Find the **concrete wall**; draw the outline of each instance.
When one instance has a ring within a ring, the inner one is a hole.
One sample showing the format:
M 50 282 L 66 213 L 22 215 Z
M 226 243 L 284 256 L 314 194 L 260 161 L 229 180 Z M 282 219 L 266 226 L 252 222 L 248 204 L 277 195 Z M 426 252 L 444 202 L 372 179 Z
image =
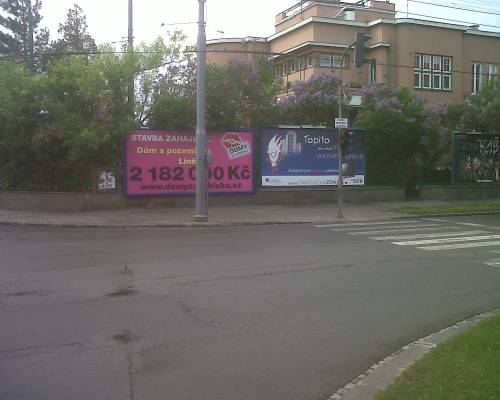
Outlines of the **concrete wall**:
M 177 197 L 125 198 L 120 194 L 59 193 L 39 192 L 0 192 L 0 209 L 11 210 L 20 210 L 66 212 L 124 209 L 129 208 L 182 207 L 194 207 L 194 197 Z M 311 204 L 333 202 L 337 201 L 337 190 L 328 188 L 316 188 L 307 190 L 294 188 L 278 188 L 274 189 L 260 189 L 255 195 L 235 196 L 209 196 L 209 206 L 263 205 L 298 204 Z M 404 200 L 404 189 L 396 187 L 345 187 L 344 199 L 347 202 L 400 201 Z

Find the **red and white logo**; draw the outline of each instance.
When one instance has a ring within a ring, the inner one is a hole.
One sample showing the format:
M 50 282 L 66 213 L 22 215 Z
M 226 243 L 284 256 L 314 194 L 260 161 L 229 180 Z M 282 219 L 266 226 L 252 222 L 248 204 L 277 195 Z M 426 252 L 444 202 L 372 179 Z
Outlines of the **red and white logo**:
M 222 139 L 222 143 L 226 150 L 230 159 L 234 159 L 245 156 L 251 154 L 251 149 L 249 143 L 242 140 L 238 133 L 226 133 Z

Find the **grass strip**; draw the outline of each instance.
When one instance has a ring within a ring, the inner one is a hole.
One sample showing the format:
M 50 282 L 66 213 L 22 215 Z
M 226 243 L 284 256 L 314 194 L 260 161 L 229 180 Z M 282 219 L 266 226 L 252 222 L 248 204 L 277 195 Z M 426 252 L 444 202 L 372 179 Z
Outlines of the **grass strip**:
M 500 212 L 500 203 L 485 203 L 481 204 L 462 204 L 442 206 L 404 206 L 396 209 L 397 212 L 415 215 L 438 214 L 446 214 L 448 213 L 453 214 L 462 213 L 464 214 L 480 212 Z
M 463 334 L 458 335 L 440 345 L 425 355 L 398 378 L 385 390 L 376 396 L 376 400 L 500 400 L 500 315 L 497 316 L 482 322 Z

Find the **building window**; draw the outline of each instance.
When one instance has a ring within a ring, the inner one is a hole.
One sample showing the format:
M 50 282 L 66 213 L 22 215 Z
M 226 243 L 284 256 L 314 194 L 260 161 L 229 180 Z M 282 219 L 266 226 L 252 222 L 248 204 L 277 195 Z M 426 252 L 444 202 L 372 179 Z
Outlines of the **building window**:
M 422 76 L 422 88 L 427 89 L 431 89 L 431 74 L 429 73 L 423 73 Z
M 480 63 L 473 63 L 472 68 L 472 92 L 473 94 L 477 93 L 481 90 L 482 80 L 482 64 Z
M 319 58 L 319 63 L 320 67 L 331 67 L 331 56 L 330 54 L 322 53 Z
M 498 65 L 496 64 L 488 64 L 488 74 L 487 78 L 488 82 L 494 77 L 497 75 L 498 75 Z
M 442 89 L 445 90 L 451 90 L 451 75 L 447 74 L 444 74 L 442 78 Z
M 422 87 L 421 76 L 422 76 L 420 72 L 415 72 L 414 75 L 414 87 L 416 88 L 420 88 Z
M 376 61 L 374 60 L 372 60 L 370 64 L 369 77 L 369 83 L 373 83 L 376 82 Z
M 432 79 L 432 88 L 437 90 L 441 89 L 442 75 L 440 74 L 433 74 Z
M 425 70 L 430 70 L 431 68 L 431 64 L 432 56 L 430 55 L 423 55 L 423 63 L 422 68 Z
M 432 69 L 434 71 L 441 71 L 442 56 L 433 56 L 433 60 Z
M 314 63 L 313 58 L 313 56 L 308 56 L 307 59 L 307 65 L 308 67 L 312 67 Z
M 339 68 L 342 60 L 342 55 L 340 54 L 333 54 L 332 57 L 332 66 L 338 68 Z M 343 67 L 345 69 L 348 63 L 348 56 L 347 54 L 344 56 L 342 68 Z
M 414 73 L 414 88 L 432 90 L 451 90 L 452 76 L 452 58 L 450 57 L 439 55 L 415 54 Z
M 413 66 L 417 69 L 421 69 L 422 67 L 422 58 L 421 54 L 416 54 L 415 57 L 415 66 Z
M 290 73 L 294 73 L 296 70 L 295 60 L 291 60 L 293 61 L 290 61 Z
M 449 57 L 443 57 L 442 62 L 442 68 L 443 72 L 452 72 L 451 65 L 451 58 Z
M 332 54 L 322 53 L 319 60 L 321 68 L 322 67 L 330 67 L 339 68 L 342 59 L 342 55 L 340 54 Z M 348 55 L 345 55 L 344 58 L 342 67 L 345 69 L 348 63 Z

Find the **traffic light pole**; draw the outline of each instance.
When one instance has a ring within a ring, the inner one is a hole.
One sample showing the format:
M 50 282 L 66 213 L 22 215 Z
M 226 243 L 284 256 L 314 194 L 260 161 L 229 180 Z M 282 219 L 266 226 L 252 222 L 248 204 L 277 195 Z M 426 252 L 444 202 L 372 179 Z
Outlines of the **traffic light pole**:
M 206 53 L 205 12 L 205 4 L 206 0 L 198 0 L 199 4 L 198 36 L 197 45 L 197 118 L 196 141 L 196 187 L 195 210 L 194 220 L 198 222 L 204 222 L 208 221 L 207 181 L 206 170 L 207 165 L 206 150 L 206 139 L 205 108 L 205 83 Z
M 338 211 L 337 215 L 338 219 L 344 219 L 343 206 L 343 182 L 342 159 L 342 151 L 341 146 L 342 132 L 342 128 L 338 128 L 338 170 L 339 168 L 338 177 L 337 187 L 338 193 Z M 354 42 L 344 50 L 340 63 L 339 68 L 339 83 L 338 96 L 339 100 L 338 118 L 342 118 L 343 112 L 343 100 L 342 81 L 342 77 L 343 65 L 346 53 L 350 49 L 354 46 L 356 42 Z

